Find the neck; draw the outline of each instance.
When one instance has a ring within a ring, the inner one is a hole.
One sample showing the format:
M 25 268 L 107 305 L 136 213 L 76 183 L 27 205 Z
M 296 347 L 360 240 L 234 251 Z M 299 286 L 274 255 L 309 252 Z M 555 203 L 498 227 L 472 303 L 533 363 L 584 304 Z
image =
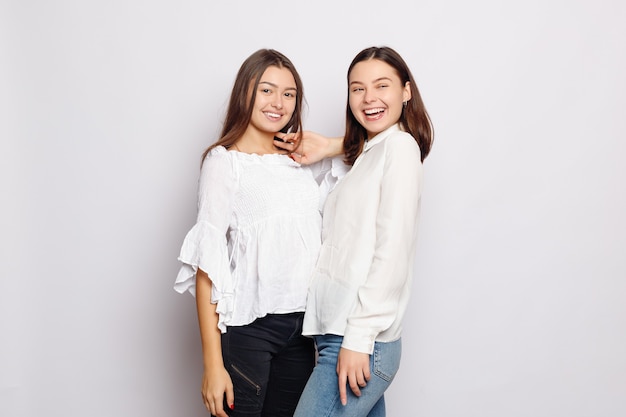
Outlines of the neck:
M 274 134 L 269 132 L 260 131 L 249 125 L 243 136 L 235 142 L 235 146 L 238 151 L 251 154 L 257 154 L 261 155 L 266 154 L 285 153 L 274 146 Z

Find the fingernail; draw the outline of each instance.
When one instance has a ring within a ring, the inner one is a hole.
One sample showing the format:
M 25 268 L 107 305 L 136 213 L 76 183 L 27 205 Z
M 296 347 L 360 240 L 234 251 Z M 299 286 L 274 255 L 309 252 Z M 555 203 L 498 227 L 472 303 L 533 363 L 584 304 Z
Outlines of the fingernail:
M 229 407 L 232 411 L 234 408 L 234 403 L 232 404 L 230 404 Z

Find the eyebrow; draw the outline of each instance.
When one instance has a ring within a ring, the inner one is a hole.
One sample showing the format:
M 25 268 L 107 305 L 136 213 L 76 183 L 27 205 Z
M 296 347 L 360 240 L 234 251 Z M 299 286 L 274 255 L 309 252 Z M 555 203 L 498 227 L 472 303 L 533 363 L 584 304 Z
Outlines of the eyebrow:
M 381 77 L 372 81 L 374 82 L 372 83 L 376 83 L 385 80 L 390 82 L 392 81 L 391 78 L 387 77 Z M 363 82 L 359 81 L 352 81 L 350 84 L 350 85 L 355 84 L 363 84 Z
M 278 88 L 278 85 L 275 84 L 271 82 L 267 81 L 260 81 L 259 84 L 266 84 L 274 88 Z M 295 87 L 288 87 L 284 90 L 296 90 L 297 92 L 297 88 Z

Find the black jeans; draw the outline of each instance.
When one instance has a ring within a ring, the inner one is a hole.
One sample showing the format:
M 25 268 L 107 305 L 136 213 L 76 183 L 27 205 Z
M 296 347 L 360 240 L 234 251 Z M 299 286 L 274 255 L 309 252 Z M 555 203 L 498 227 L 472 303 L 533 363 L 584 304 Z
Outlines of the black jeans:
M 224 364 L 231 377 L 234 387 L 234 410 L 226 409 L 230 417 L 292 417 L 298 401 L 314 366 L 315 358 L 314 341 L 301 335 L 302 327 L 303 313 L 291 313 L 289 314 L 272 314 L 256 320 L 249 325 L 228 327 L 227 332 L 222 335 L 222 347 Z

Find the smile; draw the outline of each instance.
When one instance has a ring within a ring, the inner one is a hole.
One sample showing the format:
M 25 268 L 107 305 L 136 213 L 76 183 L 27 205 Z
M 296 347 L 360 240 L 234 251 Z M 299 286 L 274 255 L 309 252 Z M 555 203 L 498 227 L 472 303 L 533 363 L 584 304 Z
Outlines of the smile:
M 276 120 L 281 118 L 282 116 L 282 114 L 275 113 L 271 112 L 264 112 L 264 113 L 268 118 L 272 119 L 276 119 Z
M 373 122 L 382 119 L 386 113 L 385 114 L 386 110 L 385 108 L 373 108 L 371 109 L 367 109 L 363 110 L 363 112 L 365 116 L 365 120 Z
M 367 115 L 373 115 L 384 112 L 386 110 L 383 108 L 374 108 L 372 109 L 368 109 L 364 110 L 364 113 Z

